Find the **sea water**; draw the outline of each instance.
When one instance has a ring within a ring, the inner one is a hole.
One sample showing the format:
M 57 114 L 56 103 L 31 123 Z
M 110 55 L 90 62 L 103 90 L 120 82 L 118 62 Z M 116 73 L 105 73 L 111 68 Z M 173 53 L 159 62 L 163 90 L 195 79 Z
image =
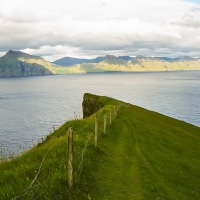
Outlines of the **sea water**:
M 19 149 L 29 148 L 36 143 L 47 134 L 48 134 L 70 119 L 82 117 L 82 104 L 83 94 L 87 92 L 99 95 L 105 95 L 167 115 L 193 124 L 200 127 L 200 71 L 189 71 L 187 72 L 169 72 L 147 73 L 109 73 L 55 76 L 28 77 L 14 78 L 4 78 L 0 79 L 0 144 L 2 149 L 7 149 L 7 152 L 15 152 Z

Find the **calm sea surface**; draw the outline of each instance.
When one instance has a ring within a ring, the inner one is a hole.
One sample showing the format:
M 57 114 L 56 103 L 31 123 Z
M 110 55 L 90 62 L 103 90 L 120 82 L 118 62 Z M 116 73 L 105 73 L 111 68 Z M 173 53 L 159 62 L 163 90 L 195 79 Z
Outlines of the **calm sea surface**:
M 82 117 L 82 99 L 85 92 L 94 93 L 100 95 L 106 95 L 165 114 L 184 121 L 200 126 L 200 71 L 195 72 L 176 72 L 154 73 L 120 73 L 96 74 L 74 75 L 56 76 L 34 77 L 0 79 L 0 143 L 2 148 L 15 153 L 17 149 L 28 148 L 30 147 L 47 134 L 53 131 L 53 127 L 58 127 L 68 120 L 78 117 Z

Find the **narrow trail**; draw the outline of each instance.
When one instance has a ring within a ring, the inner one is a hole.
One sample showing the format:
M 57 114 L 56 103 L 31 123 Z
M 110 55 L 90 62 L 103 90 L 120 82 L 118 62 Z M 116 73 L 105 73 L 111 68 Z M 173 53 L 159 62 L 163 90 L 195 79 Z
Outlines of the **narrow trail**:
M 140 143 L 140 134 L 144 134 L 136 129 L 138 124 L 133 122 L 135 121 L 132 111 L 129 113 L 128 109 L 124 108 L 113 122 L 107 133 L 99 142 L 99 149 L 103 150 L 103 155 L 99 164 L 98 173 L 96 174 L 101 174 L 96 178 L 97 186 L 103 199 L 130 199 L 132 200 L 143 199 L 147 198 L 143 194 L 153 191 L 147 191 L 145 187 L 144 182 L 149 181 L 148 188 L 153 188 L 150 190 L 155 190 L 153 199 L 155 198 L 158 199 L 162 198 L 171 200 L 176 199 L 180 199 L 180 197 L 175 194 L 173 190 L 163 179 L 162 175 L 157 172 L 143 153 L 143 148 Z M 129 118 L 126 117 L 127 113 L 130 114 Z M 139 130 L 142 128 L 140 126 Z
M 100 141 L 98 145 L 101 150 L 103 150 L 105 157 L 104 155 L 102 159 L 99 168 L 101 176 L 97 178 L 98 187 L 102 196 L 101 195 L 101 199 L 128 199 L 135 200 L 142 199 L 141 194 L 141 189 L 140 178 L 138 168 L 137 158 L 135 149 L 133 147 L 135 142 L 134 139 L 133 134 L 129 128 L 125 123 L 119 123 L 120 117 L 119 115 L 114 121 L 107 133 Z

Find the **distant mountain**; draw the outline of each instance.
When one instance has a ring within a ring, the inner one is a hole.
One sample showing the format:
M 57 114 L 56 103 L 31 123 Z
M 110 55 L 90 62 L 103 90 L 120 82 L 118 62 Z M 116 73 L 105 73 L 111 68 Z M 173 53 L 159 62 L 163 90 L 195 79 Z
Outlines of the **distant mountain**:
M 124 61 L 128 61 L 132 59 L 132 57 L 128 56 L 122 56 L 116 57 L 111 55 L 107 55 L 107 56 L 98 57 L 93 59 L 85 59 L 70 57 L 65 57 L 57 60 L 53 62 L 55 64 L 60 66 L 64 66 L 66 67 L 79 64 L 90 63 L 99 63 L 103 61 L 108 62 L 106 61 L 111 62 L 112 62 L 111 60 L 113 60 L 113 61 L 114 62 L 119 62 L 117 61 L 121 62 L 122 63 Z M 115 61 L 114 60 L 113 59 L 119 59 Z
M 200 70 L 200 59 L 198 58 L 185 57 L 173 59 L 164 57 L 153 57 L 135 56 L 137 57 L 121 56 L 117 57 L 112 55 L 107 55 L 103 57 L 98 57 L 94 59 L 82 59 L 66 57 L 64 58 L 51 63 L 38 56 L 29 55 L 20 51 L 8 51 L 4 56 L 0 57 L 0 77 L 6 77 L 29 76 L 36 76 L 58 74 L 70 74 L 81 73 L 114 72 L 134 72 L 167 71 L 190 70 Z M 59 66 L 53 63 L 60 63 L 65 66 Z
M 9 50 L 4 56 L 0 57 L 0 77 L 10 77 L 29 76 L 35 76 L 46 75 L 57 74 L 57 72 L 60 68 L 57 66 L 49 62 L 38 56 L 34 56 L 24 53 L 20 51 L 15 51 Z
M 133 57 L 127 56 L 119 56 L 117 57 L 127 61 L 131 60 Z
M 111 55 L 107 55 L 103 61 L 98 63 L 88 63 L 80 64 L 69 67 L 68 68 L 68 72 L 71 73 L 82 73 L 103 72 L 143 72 L 164 71 L 170 71 L 191 70 L 200 70 L 200 59 L 190 58 L 189 57 L 173 59 L 162 57 L 147 57 L 141 56 L 131 57 L 131 59 L 122 59 L 122 57 L 116 57 Z
M 122 65 L 126 65 L 127 61 L 119 57 L 116 57 L 112 55 L 109 55 L 105 56 L 105 58 L 102 62 L 110 64 L 120 65 L 118 64 Z
M 162 57 L 154 57 L 156 58 L 170 62 L 178 61 L 180 58 L 176 58 Z
M 60 59 L 59 59 L 53 62 L 54 64 L 62 66 L 71 66 L 76 64 L 80 64 L 84 63 L 88 61 L 87 59 L 82 59 L 70 57 L 65 57 Z
M 59 59 L 53 62 L 55 64 L 61 66 L 70 66 L 78 64 L 89 63 L 98 63 L 104 60 L 106 58 L 104 57 L 99 57 L 92 59 L 85 59 L 70 57 L 66 57 Z
M 197 58 L 193 58 L 188 56 L 185 56 L 183 57 L 170 58 L 168 57 L 154 57 L 156 58 L 164 60 L 170 62 L 185 61 L 193 61 L 197 60 Z
M 88 60 L 87 64 L 88 63 L 98 63 L 102 62 L 105 58 L 105 56 L 101 57 L 99 57 L 92 59 Z

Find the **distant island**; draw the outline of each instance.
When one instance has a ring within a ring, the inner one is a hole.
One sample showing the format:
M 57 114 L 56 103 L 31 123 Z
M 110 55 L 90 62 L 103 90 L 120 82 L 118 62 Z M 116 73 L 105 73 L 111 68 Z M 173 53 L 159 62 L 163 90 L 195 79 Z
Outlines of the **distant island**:
M 173 71 L 200 70 L 200 58 L 185 57 L 172 59 L 167 57 L 150 57 L 138 56 L 134 57 L 126 56 L 118 56 L 108 55 L 100 57 L 93 59 L 82 59 L 78 58 L 66 57 L 59 59 L 52 63 L 47 61 L 41 57 L 37 56 L 30 55 L 20 51 L 15 51 L 9 50 L 4 56 L 0 57 L 0 77 L 12 77 L 35 76 L 51 75 L 62 74 L 90 73 L 117 72 L 144 72 Z

